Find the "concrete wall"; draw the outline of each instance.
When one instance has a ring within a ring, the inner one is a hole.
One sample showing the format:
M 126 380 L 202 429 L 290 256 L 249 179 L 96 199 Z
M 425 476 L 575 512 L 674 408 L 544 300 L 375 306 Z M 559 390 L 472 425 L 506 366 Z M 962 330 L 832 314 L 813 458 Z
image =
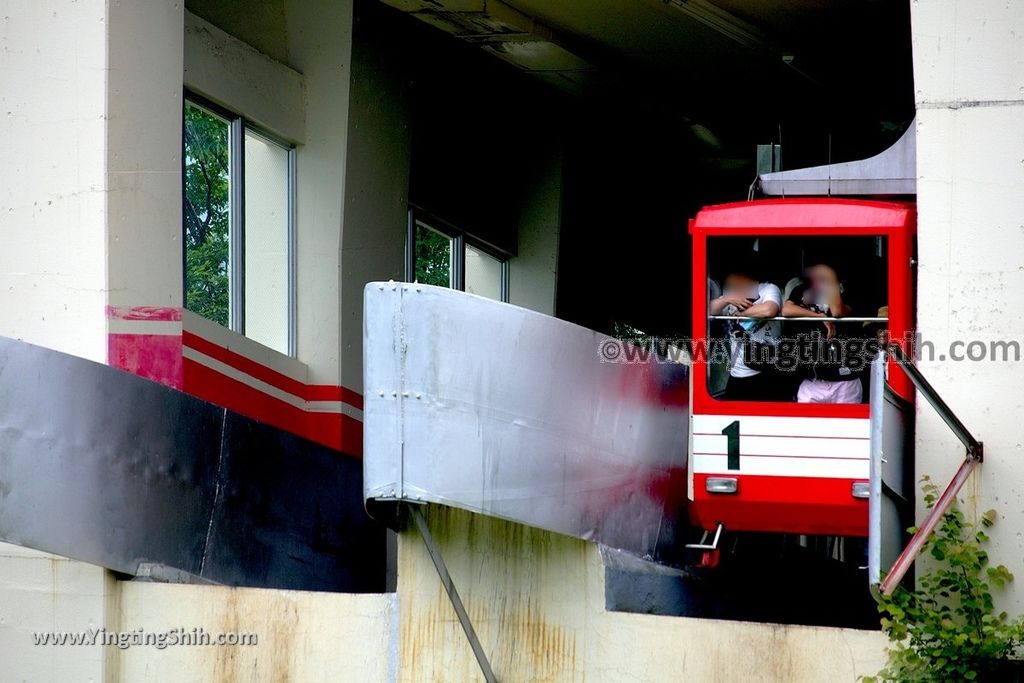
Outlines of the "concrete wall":
M 352 1 L 320 0 L 289 0 L 286 4 L 289 64 L 303 74 L 305 82 L 305 144 L 298 152 L 297 167 L 298 213 L 297 278 L 298 357 L 309 366 L 311 380 L 316 383 L 339 384 L 358 391 L 360 387 L 342 382 L 339 352 L 341 293 L 341 232 L 344 219 L 344 207 L 351 67 Z
M 254 28 L 247 13 L 251 3 L 189 3 L 189 7 L 220 23 L 218 27 L 199 16 L 185 12 L 185 84 L 191 89 L 249 119 L 266 130 L 297 144 L 296 253 L 297 267 L 297 357 L 308 366 L 312 383 L 339 385 L 341 369 L 339 361 L 341 274 L 341 233 L 343 224 L 351 57 L 352 3 L 321 0 L 288 0 L 274 5 L 274 11 L 261 15 L 268 25 Z M 233 36 L 252 36 L 265 53 Z
M 518 220 L 518 252 L 510 261 L 509 292 L 511 303 L 550 315 L 555 314 L 558 253 L 563 190 L 562 177 L 563 168 L 561 148 L 552 142 L 550 147 L 535 161 L 522 203 Z
M 284 62 L 276 60 L 191 12 L 184 11 L 184 84 L 191 90 L 200 94 L 232 111 L 243 113 L 248 120 L 292 142 L 301 143 L 305 141 L 305 84 L 303 75 Z M 242 30 L 242 26 L 231 25 L 232 30 Z
M 2 587 L 0 597 L 0 676 L 5 681 L 43 682 L 47 681 L 129 683 L 146 680 L 204 683 L 211 681 L 337 681 L 357 683 L 394 680 L 397 660 L 397 604 L 394 594 L 341 594 L 117 581 L 101 568 L 51 555 L 0 544 Z M 135 645 L 121 649 L 115 645 L 35 646 L 32 635 L 59 632 L 87 633 L 92 629 L 105 629 L 109 633 L 161 634 L 178 628 L 187 635 L 197 629 L 211 635 L 245 633 L 256 634 L 256 644 L 235 646 Z
M 33 633 L 70 629 L 106 628 L 114 629 L 117 585 L 110 574 L 101 568 L 0 542 L 0 670 L 5 681 L 104 681 L 107 672 L 112 670 L 114 653 L 100 648 L 80 647 L 46 647 L 33 645 Z
M 181 114 L 182 88 L 181 66 L 183 58 L 182 30 L 183 10 L 180 3 L 154 2 L 114 2 L 107 5 L 106 159 L 106 193 L 107 211 L 106 263 L 109 306 L 181 306 L 182 296 L 182 261 L 181 257 L 182 211 L 182 118 Z
M 409 184 L 411 142 L 409 101 L 407 95 L 407 57 L 402 45 L 407 38 L 405 33 L 380 21 L 367 3 L 359 3 L 356 7 L 346 156 L 345 219 L 341 236 L 340 333 L 338 344 L 343 385 L 362 391 L 362 295 L 364 283 L 375 280 L 403 279 Z
M 106 334 L 103 310 L 106 300 L 106 196 L 108 155 L 106 141 L 107 26 L 105 0 L 61 0 L 44 4 L 5 0 L 0 5 L 0 143 L 5 151 L 0 159 L 0 307 L 0 333 L 99 361 L 106 361 Z
M 215 6 L 201 1 L 187 3 L 200 17 L 185 11 L 185 85 L 297 144 L 298 359 L 309 366 L 310 381 L 362 390 L 362 287 L 369 280 L 403 279 L 415 102 L 410 94 L 419 73 L 464 88 L 459 74 L 423 64 L 449 64 L 430 50 L 432 43 L 410 18 L 377 5 L 376 1 L 338 4 L 316 0 L 290 0 L 283 5 L 283 19 L 272 11 L 263 30 L 244 26 L 244 3 L 232 1 Z M 540 142 L 532 142 L 522 196 L 516 206 L 492 206 L 491 211 L 518 224 L 518 252 L 511 262 L 512 302 L 549 313 L 553 313 L 561 191 L 561 155 L 550 129 Z M 504 162 L 492 159 L 488 139 L 462 145 L 477 146 L 493 166 L 471 170 L 479 177 L 504 172 Z M 482 104 L 477 117 L 462 111 L 467 106 L 425 96 L 420 105 L 455 109 L 475 120 L 491 115 Z M 474 50 L 469 56 L 493 70 L 492 60 Z M 258 42 L 250 46 L 235 37 L 245 34 Z M 515 76 L 513 69 L 498 67 L 509 80 Z M 287 35 L 287 50 L 279 45 L 279 35 Z M 435 42 L 448 40 L 430 33 Z
M 824 682 L 856 681 L 857 676 L 876 672 L 884 662 L 885 637 L 880 632 L 747 623 L 608 612 L 604 608 L 604 571 L 597 546 L 583 541 L 443 507 L 428 506 L 428 522 L 499 681 L 651 681 L 686 680 L 729 683 L 737 681 Z M 483 678 L 419 535 L 413 528 L 399 536 L 400 681 L 471 681 Z
M 937 353 L 946 353 L 951 342 L 1014 340 L 1024 344 L 1024 309 L 1019 300 L 1024 287 L 1024 95 L 1024 5 L 985 0 L 934 0 L 911 3 L 918 130 L 919 275 L 918 280 L 918 327 L 924 339 L 933 342 Z M 1003 519 L 992 529 L 989 551 L 993 561 L 1006 563 L 1019 576 L 999 601 L 1014 613 L 1024 610 L 1024 578 L 1020 560 L 1024 552 L 1024 446 L 1019 425 L 1024 403 L 1019 387 L 1024 376 L 1020 361 L 954 362 L 924 359 L 918 364 L 972 432 L 985 443 L 985 462 L 964 491 L 965 510 L 978 513 L 994 507 Z M 947 480 L 963 457 L 963 449 L 930 408 L 918 402 L 917 471 L 941 482 Z
M 204 681 L 449 681 L 462 683 L 483 678 L 417 531 L 407 531 L 399 536 L 399 581 L 397 594 L 340 594 L 116 581 L 98 567 L 4 545 L 4 598 L 0 605 L 0 657 L 5 681 L 104 681 L 111 683 L 145 680 Z M 877 632 L 717 621 L 607 612 L 604 608 L 604 571 L 597 545 L 448 508 L 429 506 L 427 519 L 500 681 L 646 681 L 691 680 L 728 683 L 736 681 L 852 681 L 881 667 L 885 638 Z M 32 633 L 87 631 L 96 627 L 112 632 L 157 634 L 171 630 L 257 634 L 255 646 L 85 646 L 33 646 Z
M 162 650 L 151 647 L 134 647 L 116 652 L 117 681 L 168 680 L 201 683 L 212 681 L 291 681 L 332 683 L 337 681 L 356 683 L 394 680 L 396 662 L 394 636 L 398 613 L 394 594 L 341 594 L 144 583 L 118 583 L 120 591 L 118 615 L 120 632 L 142 629 L 150 633 L 179 628 L 200 628 L 211 634 L 249 632 L 259 637 L 256 646 L 169 647 Z
M 469 173 L 495 185 L 508 181 L 506 160 L 493 154 L 494 139 L 519 133 L 506 128 L 483 137 L 462 130 L 463 139 L 457 126 L 440 131 L 420 119 L 491 121 L 494 111 L 466 94 L 479 87 L 498 91 L 507 80 L 510 84 L 518 74 L 507 68 L 496 72 L 497 84 L 476 82 L 451 66 L 443 38 L 427 34 L 408 17 L 378 6 L 375 2 L 356 3 L 347 145 L 344 227 L 342 232 L 341 331 L 340 345 L 342 385 L 362 390 L 362 288 L 370 280 L 403 279 L 407 220 L 413 164 L 448 170 L 448 153 L 470 159 L 425 192 L 418 200 L 429 205 L 436 187 L 457 184 L 461 174 Z M 553 313 L 561 192 L 561 158 L 553 126 L 520 153 L 529 158 L 515 182 L 523 182 L 525 190 L 512 206 L 495 201 L 485 209 L 516 227 L 510 242 L 519 249 L 510 262 L 511 302 L 547 313 Z M 463 93 L 456 102 L 433 94 L 429 88 L 437 83 Z M 493 67 L 488 57 L 473 50 L 465 57 L 484 64 Z M 413 134 L 428 137 L 431 144 L 414 145 Z M 452 215 L 439 215 L 442 220 L 456 221 Z M 470 230 L 470 226 L 455 224 L 457 228 Z

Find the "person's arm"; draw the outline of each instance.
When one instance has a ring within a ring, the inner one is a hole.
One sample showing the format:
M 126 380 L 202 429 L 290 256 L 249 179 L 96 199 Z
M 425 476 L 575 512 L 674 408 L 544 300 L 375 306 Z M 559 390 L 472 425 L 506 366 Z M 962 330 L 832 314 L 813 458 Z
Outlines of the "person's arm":
M 781 291 L 775 284 L 762 284 L 760 294 L 761 302 L 750 306 L 742 312 L 745 317 L 764 319 L 778 316 L 782 307 L 782 298 Z
M 780 310 L 779 304 L 774 301 L 765 301 L 761 303 L 752 305 L 743 311 L 743 316 L 753 318 L 771 318 L 777 316 Z
M 746 310 L 750 307 L 750 303 L 746 298 L 730 294 L 726 294 L 710 300 L 709 310 L 712 315 L 721 315 L 725 308 L 730 304 L 736 307 L 737 311 L 746 314 Z
M 813 310 L 791 301 L 785 301 L 783 308 L 783 316 L 791 318 L 822 317 L 830 317 L 821 312 Z M 830 339 L 834 337 L 836 332 L 834 323 L 830 321 L 822 321 L 826 331 L 826 338 Z
M 792 301 L 786 301 L 783 306 L 782 311 L 782 316 L 795 318 L 806 317 L 826 317 L 824 313 L 812 310 L 806 307 Z
M 833 317 L 839 318 L 849 316 L 852 311 L 851 307 L 842 300 L 842 296 L 838 289 L 834 289 L 829 297 L 829 310 L 832 314 Z

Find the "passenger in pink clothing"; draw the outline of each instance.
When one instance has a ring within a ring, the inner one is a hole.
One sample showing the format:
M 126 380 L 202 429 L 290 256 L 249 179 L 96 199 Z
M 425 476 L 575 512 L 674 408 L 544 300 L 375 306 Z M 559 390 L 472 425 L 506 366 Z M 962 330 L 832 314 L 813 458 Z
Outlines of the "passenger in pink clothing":
M 802 366 L 806 376 L 801 382 L 797 391 L 797 401 L 804 403 L 860 403 L 864 400 L 861 378 L 866 366 L 861 362 L 858 340 L 847 333 L 849 324 L 824 319 L 821 326 L 808 322 L 793 325 L 802 342 L 814 359 Z M 835 268 L 825 262 L 812 260 L 806 270 L 803 284 L 795 288 L 783 306 L 783 316 L 791 318 L 842 318 L 851 314 L 850 306 L 843 299 L 844 287 Z M 851 358 L 851 348 L 855 351 L 856 358 Z

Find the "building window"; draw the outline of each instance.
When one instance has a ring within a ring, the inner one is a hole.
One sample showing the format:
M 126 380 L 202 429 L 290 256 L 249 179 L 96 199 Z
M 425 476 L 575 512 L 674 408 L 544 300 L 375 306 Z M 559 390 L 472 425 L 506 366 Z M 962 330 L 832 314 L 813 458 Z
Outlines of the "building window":
M 414 241 L 415 247 L 415 261 L 413 281 L 425 284 L 447 287 L 457 287 L 453 281 L 453 263 L 452 256 L 455 239 L 445 234 L 431 228 L 417 221 L 415 225 Z
M 294 244 L 295 148 L 250 125 L 241 117 L 190 96 L 184 107 L 184 307 L 282 353 L 295 355 L 295 291 Z
M 413 209 L 409 215 L 409 224 L 407 240 L 407 279 L 425 284 L 452 288 L 504 302 L 509 302 L 509 256 L 465 233 L 457 230 L 437 219 L 427 217 Z

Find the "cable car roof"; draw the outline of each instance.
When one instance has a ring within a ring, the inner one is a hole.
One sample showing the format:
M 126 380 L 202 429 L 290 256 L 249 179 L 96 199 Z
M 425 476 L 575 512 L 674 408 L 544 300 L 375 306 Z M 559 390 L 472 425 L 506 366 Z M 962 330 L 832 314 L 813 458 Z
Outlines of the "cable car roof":
M 702 209 L 690 223 L 690 231 L 721 230 L 798 230 L 802 231 L 819 229 L 826 232 L 833 229 L 854 230 L 863 229 L 867 232 L 888 231 L 911 227 L 914 221 L 915 205 L 910 202 L 889 202 L 869 200 L 804 197 L 780 199 L 765 199 L 708 206 Z

